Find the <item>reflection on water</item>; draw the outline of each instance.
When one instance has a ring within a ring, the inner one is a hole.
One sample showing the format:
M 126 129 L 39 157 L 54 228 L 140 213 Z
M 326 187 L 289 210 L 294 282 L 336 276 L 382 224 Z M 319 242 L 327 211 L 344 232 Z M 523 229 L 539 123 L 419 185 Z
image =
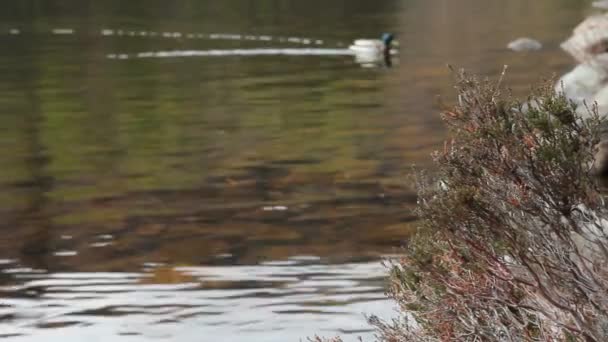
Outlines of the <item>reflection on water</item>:
M 283 262 L 271 262 L 253 266 L 229 266 L 165 267 L 159 264 L 148 264 L 141 273 L 51 273 L 18 267 L 7 262 L 2 271 L 14 278 L 13 284 L 2 287 L 0 294 L 6 297 L 0 309 L 0 316 L 8 323 L 1 333 L 0 337 L 12 336 L 15 341 L 30 341 L 35 338 L 44 341 L 59 339 L 71 341 L 96 340 L 101 336 L 106 339 L 129 336 L 128 341 L 145 341 L 161 338 L 177 341 L 198 341 L 210 338 L 221 341 L 241 341 L 244 335 L 253 340 L 274 341 L 297 340 L 310 334 L 310 327 L 301 323 L 308 322 L 319 332 L 329 334 L 339 332 L 346 335 L 371 336 L 372 332 L 366 329 L 364 313 L 372 313 L 388 318 L 393 314 L 382 293 L 385 270 L 376 262 L 334 265 L 320 265 L 318 258 L 297 256 Z
M 26 341 L 93 340 L 144 341 L 155 339 L 200 340 L 208 334 L 239 340 L 294 340 L 317 333 L 335 335 L 342 329 L 365 335 L 362 312 L 391 315 L 391 304 L 382 299 L 380 256 L 395 253 L 411 233 L 415 219 L 411 211 L 416 197 L 408 177 L 411 165 L 430 166 L 429 153 L 441 145 L 445 135 L 437 114 L 436 94 L 449 99 L 452 93 L 446 62 L 485 74 L 497 74 L 505 63 L 511 65 L 507 79 L 516 94 L 526 93 L 530 83 L 570 67 L 571 63 L 558 44 L 589 10 L 587 1 L 537 0 L 414 0 L 408 1 L 324 0 L 122 1 L 8 1 L 0 12 L 0 189 L 0 297 L 0 335 Z M 382 32 L 394 32 L 400 43 L 400 61 L 391 68 L 362 69 L 353 55 L 340 55 L 355 38 L 374 38 Z M 520 36 L 533 36 L 547 47 L 537 53 L 519 54 L 506 50 L 506 43 Z M 195 53 L 220 51 L 218 58 L 106 58 L 150 52 Z M 259 55 L 260 49 L 297 49 L 296 53 Z M 319 49 L 333 53 L 301 56 L 303 49 Z

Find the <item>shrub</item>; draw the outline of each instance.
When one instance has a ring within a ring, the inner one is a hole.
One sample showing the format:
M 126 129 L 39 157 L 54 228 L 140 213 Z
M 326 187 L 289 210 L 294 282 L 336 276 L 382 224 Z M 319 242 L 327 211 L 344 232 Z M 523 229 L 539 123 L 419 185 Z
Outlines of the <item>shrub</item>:
M 420 228 L 407 247 L 406 256 L 392 265 L 389 295 L 401 305 L 402 317 L 391 322 L 383 322 L 373 316 L 370 321 L 378 327 L 381 341 L 608 341 L 608 239 L 604 201 L 590 172 L 602 122 L 593 109 L 585 119 L 577 116 L 575 105 L 547 84 L 535 90 L 529 99 L 520 103 L 502 89 L 501 81 L 480 80 L 462 72 L 457 74 L 458 105 L 443 112 L 442 117 L 451 132 L 451 140 L 433 156 L 439 170 L 432 177 L 424 174 L 418 176 Z

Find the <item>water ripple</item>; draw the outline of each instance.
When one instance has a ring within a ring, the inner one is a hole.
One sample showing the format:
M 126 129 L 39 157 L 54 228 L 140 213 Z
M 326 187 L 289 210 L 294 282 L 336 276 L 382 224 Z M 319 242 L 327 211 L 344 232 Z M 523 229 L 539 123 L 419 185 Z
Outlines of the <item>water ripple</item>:
M 387 317 L 391 317 L 391 306 L 383 294 L 383 278 L 386 270 L 377 262 L 337 264 L 322 264 L 317 257 L 304 256 L 251 266 L 188 266 L 171 268 L 171 272 L 182 275 L 179 282 L 165 283 L 154 274 L 167 271 L 167 266 L 157 263 L 145 263 L 142 273 L 43 273 L 23 267 L 3 270 L 22 282 L 14 286 L 0 289 L 0 295 L 6 297 L 0 310 L 0 318 L 11 323 L 3 336 L 10 336 L 17 341 L 35 338 L 46 341 L 65 340 L 81 340 L 86 336 L 96 336 L 115 341 L 143 341 L 153 338 L 184 341 L 199 341 L 202 336 L 215 336 L 217 340 L 236 341 L 244 331 L 250 336 L 263 335 L 265 340 L 285 340 L 286 335 L 295 340 L 321 331 L 339 333 L 342 327 L 364 326 L 364 313 L 378 313 Z M 368 331 L 353 330 L 353 336 L 370 335 Z M 30 297 L 13 294 L 34 291 Z M 275 335 L 268 332 L 282 332 Z

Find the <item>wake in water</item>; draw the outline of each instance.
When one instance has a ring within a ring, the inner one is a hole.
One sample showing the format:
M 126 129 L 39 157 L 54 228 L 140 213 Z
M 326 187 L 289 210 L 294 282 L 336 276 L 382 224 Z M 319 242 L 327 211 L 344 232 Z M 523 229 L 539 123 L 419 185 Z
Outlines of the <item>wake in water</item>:
M 209 50 L 180 50 L 143 52 L 131 54 L 108 54 L 106 58 L 117 60 L 160 58 L 174 58 L 197 57 L 216 57 L 239 56 L 276 56 L 280 55 L 291 56 L 353 56 L 358 64 L 364 67 L 392 66 L 392 59 L 390 55 L 378 55 L 360 54 L 350 49 L 308 48 L 253 48 L 251 49 L 229 49 L 221 50 L 217 49 Z
M 300 37 L 292 37 L 261 35 L 236 34 L 226 33 L 202 33 L 166 31 L 160 32 L 154 31 L 115 29 L 110 29 L 104 28 L 99 31 L 97 35 L 107 37 L 111 36 L 122 37 L 144 37 L 172 39 L 196 39 L 219 40 L 254 41 L 288 43 L 306 45 L 325 45 L 324 41 L 320 39 Z M 72 28 L 54 28 L 47 32 L 53 35 L 76 35 L 78 31 Z M 11 28 L 1 33 L 0 34 L 17 35 L 28 34 L 18 28 Z
M 213 57 L 238 56 L 275 56 L 279 55 L 298 56 L 354 56 L 356 62 L 365 67 L 386 66 L 391 66 L 390 56 L 386 59 L 379 56 L 358 53 L 350 49 L 340 48 L 346 45 L 341 42 L 336 42 L 336 48 L 305 47 L 299 48 L 268 47 L 264 48 L 232 49 L 189 50 L 149 51 L 130 54 L 124 53 L 113 53 L 105 55 L 108 59 L 119 60 L 153 58 Z M 284 44 L 292 44 L 310 46 L 326 46 L 325 40 L 314 38 L 278 36 L 223 33 L 207 33 L 164 31 L 160 32 L 156 31 L 113 29 L 103 28 L 96 33 L 101 37 L 130 37 L 153 38 L 184 40 L 215 40 L 272 42 Z M 65 28 L 54 28 L 47 32 L 53 36 L 78 35 L 77 29 Z M 13 35 L 22 35 L 29 34 L 17 28 L 12 28 L 2 32 L 0 30 L 0 35 L 4 34 Z
M 234 56 L 265 56 L 280 55 L 303 56 L 342 56 L 355 54 L 352 50 L 346 49 L 330 49 L 308 48 L 253 48 L 251 49 L 236 49 L 214 50 L 179 50 L 148 52 L 142 52 L 130 55 L 128 54 L 108 54 L 106 58 L 113 59 L 144 58 L 166 58 L 189 57 L 211 57 Z

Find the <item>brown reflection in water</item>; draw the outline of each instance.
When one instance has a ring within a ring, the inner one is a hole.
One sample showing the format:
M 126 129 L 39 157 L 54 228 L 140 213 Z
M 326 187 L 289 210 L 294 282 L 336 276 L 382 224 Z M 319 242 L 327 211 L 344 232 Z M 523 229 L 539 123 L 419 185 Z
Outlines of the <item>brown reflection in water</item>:
M 339 182 L 328 181 L 325 185 L 327 192 L 336 194 L 333 199 L 309 197 L 296 191 L 297 183 L 291 184 L 293 193 L 291 199 L 280 200 L 269 193 L 286 189 L 282 183 L 276 187 L 271 182 L 265 186 L 266 195 L 260 195 L 260 189 L 255 181 L 246 181 L 242 178 L 240 184 L 178 191 L 160 191 L 131 194 L 127 196 L 71 203 L 67 206 L 51 208 L 54 212 L 65 213 L 54 218 L 54 222 L 63 222 L 52 234 L 71 236 L 71 239 L 56 242 L 62 249 L 78 251 L 77 257 L 54 257 L 56 265 L 45 265 L 51 270 L 64 267 L 80 271 L 125 270 L 136 269 L 142 264 L 148 261 L 193 264 L 254 263 L 265 260 L 281 260 L 293 255 L 315 255 L 333 258 L 335 261 L 352 259 L 354 249 L 358 258 L 376 256 L 382 253 L 390 253 L 403 243 L 410 232 L 409 225 L 414 219 L 410 211 L 414 196 L 398 187 L 383 187 L 373 183 Z M 27 229 L 20 229 L 17 235 L 28 241 Z M 12 256 L 13 245 L 3 245 L 4 251 Z M 106 241 L 102 235 L 112 235 Z M 70 221 L 79 223 L 71 226 Z
M 184 273 L 172 267 L 156 267 L 146 274 L 148 275 L 141 278 L 140 283 L 145 284 L 178 284 L 189 283 L 195 281 L 194 277 L 190 275 Z
M 19 68 L 20 76 L 15 79 L 14 88 L 23 92 L 24 100 L 20 111 L 23 115 L 19 127 L 22 132 L 25 158 L 24 163 L 24 171 L 27 175 L 27 181 L 18 184 L 19 188 L 25 189 L 25 202 L 22 209 L 7 216 L 9 229 L 18 230 L 25 235 L 21 240 L 21 244 L 15 244 L 16 240 L 9 240 L 10 246 L 19 248 L 18 256 L 30 267 L 41 269 L 48 269 L 53 262 L 48 259 L 53 247 L 51 243 L 53 226 L 48 207 L 49 203 L 48 194 L 54 188 L 54 181 L 47 169 L 49 162 L 49 157 L 44 145 L 42 127 L 44 123 L 44 115 L 40 106 L 40 99 L 35 90 L 35 84 L 41 75 L 38 68 Z M 15 46 L 19 54 L 26 56 L 31 54 L 31 47 L 24 42 Z M 32 64 L 36 64 L 36 60 L 31 60 Z

